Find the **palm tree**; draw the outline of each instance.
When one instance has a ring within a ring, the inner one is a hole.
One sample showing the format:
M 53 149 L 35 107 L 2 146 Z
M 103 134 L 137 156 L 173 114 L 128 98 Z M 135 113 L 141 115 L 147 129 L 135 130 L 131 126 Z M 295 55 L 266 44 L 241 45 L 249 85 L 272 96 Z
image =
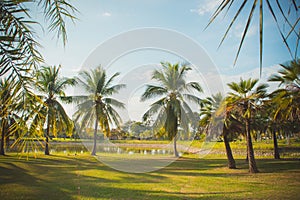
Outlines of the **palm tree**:
M 18 101 L 20 97 L 21 84 L 12 80 L 7 79 L 3 79 L 0 83 L 0 124 L 1 136 L 0 155 L 5 155 L 5 141 L 18 130 L 19 127 L 17 122 L 19 118 L 17 114 Z
M 291 125 L 299 123 L 300 119 L 300 59 L 292 61 L 287 65 L 281 64 L 282 69 L 278 70 L 278 74 L 271 75 L 268 81 L 273 82 L 279 82 L 279 86 L 285 86 L 285 88 L 280 88 L 276 90 L 270 94 L 271 101 L 275 109 L 272 116 L 275 120 L 279 118 L 286 121 L 286 124 L 291 124 Z M 287 133 L 287 137 L 289 138 L 289 133 Z
M 98 126 L 99 124 L 101 129 L 105 136 L 110 137 L 110 124 L 116 124 L 118 127 L 121 121 L 121 118 L 115 108 L 123 108 L 125 107 L 123 103 L 111 97 L 118 92 L 121 89 L 126 86 L 123 84 L 119 84 L 113 85 L 113 81 L 120 73 L 116 73 L 110 77 L 107 77 L 106 71 L 100 66 L 95 69 L 88 71 L 83 71 L 79 73 L 79 77 L 77 79 L 79 84 L 80 84 L 88 94 L 75 97 L 74 100 L 78 102 L 77 109 L 76 113 L 74 115 L 76 123 L 80 118 L 81 122 L 81 131 L 84 127 L 91 126 L 94 121 L 94 134 L 92 155 L 96 155 L 96 151 L 97 147 L 96 145 Z
M 30 132 L 38 132 L 43 133 L 43 128 L 46 123 L 45 142 L 45 155 L 49 155 L 49 141 L 50 133 L 55 136 L 58 131 L 64 130 L 67 134 L 72 134 L 73 128 L 73 123 L 68 116 L 59 100 L 64 101 L 62 102 L 70 103 L 71 98 L 66 96 L 64 90 L 69 86 L 73 86 L 77 83 L 74 78 L 70 78 L 60 77 L 59 72 L 61 66 L 58 67 L 55 66 L 51 67 L 42 67 L 36 71 L 35 76 L 36 79 L 35 88 L 39 94 L 38 95 L 40 101 L 36 107 L 36 111 L 30 128 Z
M 255 90 L 254 88 L 258 81 L 258 79 L 253 79 L 249 78 L 251 79 L 245 80 L 241 79 L 239 83 L 232 82 L 228 84 L 229 88 L 234 92 L 230 92 L 228 98 L 229 106 L 238 111 L 238 116 L 235 118 L 242 118 L 244 122 L 245 126 L 247 145 L 247 154 L 249 166 L 249 173 L 257 173 L 258 171 L 255 160 L 253 147 L 251 135 L 251 125 L 252 125 L 251 121 L 253 117 L 253 112 L 260 100 L 266 96 L 266 89 L 269 85 L 263 84 L 257 86 Z
M 152 104 L 151 104 L 150 108 L 143 116 L 144 121 L 148 120 L 152 116 L 158 114 L 156 119 L 154 123 L 154 127 L 158 128 L 164 127 L 168 135 L 169 140 L 173 140 L 174 144 L 174 153 L 176 157 L 179 157 L 176 144 L 178 130 L 179 126 L 187 132 L 188 130 L 189 123 L 193 121 L 192 118 L 194 116 L 192 110 L 186 101 L 189 100 L 194 102 L 200 105 L 200 99 L 194 95 L 190 94 L 193 89 L 197 92 L 202 92 L 201 86 L 196 82 L 186 82 L 185 78 L 187 73 L 191 69 L 187 64 L 180 65 L 179 63 L 173 64 L 166 62 L 161 62 L 162 70 L 155 70 L 152 74 L 152 79 L 157 81 L 157 85 L 148 85 L 145 91 L 142 95 L 141 100 L 144 101 L 153 98 L 160 98 Z
M 243 18 L 242 12 L 249 8 L 249 14 L 245 15 L 247 20 L 237 52 L 234 63 L 235 65 L 237 60 L 243 44 L 250 27 L 256 9 L 259 9 L 259 15 L 257 15 L 259 23 L 260 41 L 259 39 L 260 51 L 260 70 L 262 70 L 263 46 L 264 17 L 265 14 L 269 11 L 274 20 L 274 22 L 279 30 L 280 36 L 287 48 L 292 58 L 296 59 L 298 50 L 298 46 L 300 37 L 299 26 L 299 1 L 295 0 L 285 1 L 256 0 L 246 0 L 242 1 L 236 0 L 221 0 L 216 10 L 211 17 L 208 26 L 222 13 L 227 14 L 229 10 L 234 10 L 235 13 L 220 43 L 220 46 L 226 37 L 227 37 L 230 30 L 239 17 Z M 292 44 L 296 44 L 295 51 L 294 55 L 292 54 L 291 45 L 289 44 L 292 39 Z
M 208 97 L 202 101 L 202 106 L 200 110 L 200 125 L 204 127 L 205 127 L 207 135 L 209 135 L 213 134 L 217 136 L 222 136 L 223 138 L 224 143 L 226 151 L 226 153 L 228 161 L 228 168 L 231 169 L 235 169 L 236 167 L 235 160 L 234 160 L 229 140 L 230 132 L 233 132 L 236 128 L 235 124 L 235 120 L 230 117 L 230 112 L 227 112 L 226 99 L 222 96 L 221 92 L 216 94 L 209 97 Z M 216 132 L 214 133 L 211 132 Z

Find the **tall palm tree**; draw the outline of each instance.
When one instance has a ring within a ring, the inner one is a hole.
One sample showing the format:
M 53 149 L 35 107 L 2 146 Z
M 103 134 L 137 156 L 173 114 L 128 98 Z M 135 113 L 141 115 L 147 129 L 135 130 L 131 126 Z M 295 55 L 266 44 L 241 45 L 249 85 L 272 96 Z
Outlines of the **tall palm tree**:
M 96 68 L 89 71 L 83 71 L 79 73 L 79 77 L 77 79 L 78 83 L 82 86 L 87 94 L 75 97 L 74 100 L 80 103 L 77 106 L 77 110 L 74 115 L 76 123 L 80 118 L 81 122 L 80 125 L 82 129 L 88 126 L 90 127 L 94 122 L 94 131 L 93 146 L 92 155 L 96 155 L 96 150 L 97 148 L 96 143 L 97 137 L 98 125 L 100 125 L 101 130 L 106 137 L 110 136 L 110 124 L 116 124 L 118 127 L 121 121 L 121 118 L 115 108 L 123 108 L 125 107 L 123 103 L 113 98 L 112 95 L 118 93 L 120 89 L 124 88 L 126 86 L 123 84 L 118 84 L 114 85 L 113 82 L 116 77 L 119 76 L 119 73 L 115 73 L 110 77 L 108 77 L 105 70 L 100 66 Z
M 236 128 L 238 128 L 236 121 L 231 117 L 226 105 L 226 100 L 221 93 L 218 93 L 209 97 L 208 97 L 202 101 L 202 106 L 200 110 L 200 125 L 205 127 L 207 134 L 209 135 L 213 134 L 217 136 L 222 136 L 224 143 L 226 151 L 228 162 L 228 168 L 235 169 L 236 167 L 235 161 L 232 152 L 230 145 L 229 139 L 230 133 L 234 132 Z
M 144 101 L 153 98 L 160 98 L 152 104 L 151 104 L 150 108 L 143 116 L 143 120 L 147 120 L 151 116 L 158 114 L 156 119 L 153 125 L 158 128 L 164 127 L 168 135 L 168 138 L 174 142 L 174 153 L 176 157 L 179 157 L 176 144 L 178 130 L 179 126 L 184 130 L 188 132 L 189 123 L 192 122 L 193 112 L 186 100 L 192 101 L 200 105 L 200 99 L 194 95 L 190 93 L 193 90 L 197 92 L 202 92 L 201 86 L 196 82 L 186 82 L 186 76 L 187 72 L 192 69 L 188 65 L 176 63 L 177 64 L 172 64 L 168 62 L 161 62 L 162 70 L 155 70 L 152 74 L 152 79 L 157 81 L 157 85 L 148 85 L 145 91 L 142 95 L 141 100 Z
M 253 147 L 251 133 L 251 125 L 253 124 L 251 121 L 253 117 L 253 113 L 257 105 L 261 99 L 266 97 L 266 89 L 269 85 L 263 84 L 260 85 L 255 88 L 256 84 L 258 83 L 258 79 L 253 79 L 249 78 L 251 79 L 245 80 L 241 79 L 239 83 L 232 82 L 228 84 L 229 88 L 233 91 L 229 93 L 228 99 L 229 104 L 232 108 L 237 110 L 239 116 L 236 116 L 236 118 L 242 118 L 244 122 L 245 126 L 247 145 L 247 152 L 249 167 L 249 173 L 257 173 L 258 171 L 255 160 Z
M 77 83 L 74 78 L 70 78 L 60 77 L 59 73 L 61 66 L 58 67 L 54 66 L 46 67 L 42 67 L 36 71 L 35 76 L 36 79 L 35 88 L 37 90 L 40 101 L 37 103 L 35 116 L 33 118 L 32 123 L 30 128 L 30 132 L 38 131 L 42 134 L 44 125 L 46 125 L 45 140 L 45 155 L 49 155 L 49 140 L 50 134 L 55 136 L 58 131 L 64 130 L 67 134 L 72 134 L 73 126 L 73 122 L 68 116 L 59 100 L 63 102 L 70 103 L 71 98 L 67 96 L 64 91 L 68 86 L 73 86 Z

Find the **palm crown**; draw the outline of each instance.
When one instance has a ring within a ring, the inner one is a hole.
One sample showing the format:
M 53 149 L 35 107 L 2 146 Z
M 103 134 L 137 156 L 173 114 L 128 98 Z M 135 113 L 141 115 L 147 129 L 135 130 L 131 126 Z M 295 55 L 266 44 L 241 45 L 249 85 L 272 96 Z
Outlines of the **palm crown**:
M 294 60 L 292 61 L 291 61 L 290 65 L 285 65 L 281 64 L 280 66 L 284 69 L 279 70 L 278 73 L 279 74 L 272 75 L 268 80 L 268 81 L 275 82 L 279 82 L 279 86 L 284 85 L 288 88 L 287 89 L 295 90 L 299 91 L 300 89 L 300 60 Z
M 82 128 L 88 126 L 94 119 L 98 118 L 101 127 L 104 133 L 109 137 L 109 123 L 119 125 L 121 119 L 118 113 L 114 107 L 119 108 L 123 108 L 125 107 L 123 103 L 111 97 L 114 94 L 118 93 L 120 89 L 124 88 L 126 86 L 123 84 L 112 85 L 112 83 L 119 73 L 115 73 L 112 77 L 108 78 L 104 69 L 99 67 L 94 70 L 89 71 L 84 71 L 79 73 L 79 78 L 77 79 L 79 83 L 85 90 L 89 94 L 76 97 L 79 102 L 77 112 L 75 113 L 76 121 L 80 118 L 82 118 L 81 125 Z

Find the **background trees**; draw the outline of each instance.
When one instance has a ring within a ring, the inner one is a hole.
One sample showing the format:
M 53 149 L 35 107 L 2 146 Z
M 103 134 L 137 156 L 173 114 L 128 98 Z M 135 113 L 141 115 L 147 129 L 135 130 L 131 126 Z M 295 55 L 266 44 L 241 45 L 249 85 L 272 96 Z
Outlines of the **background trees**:
M 186 74 L 191 68 L 187 65 L 180 65 L 179 63 L 173 64 L 166 62 L 161 62 L 162 70 L 155 70 L 152 74 L 152 79 L 157 81 L 158 85 L 148 85 L 145 91 L 142 95 L 141 100 L 143 101 L 154 98 L 160 98 L 152 104 L 148 110 L 143 116 L 144 122 L 151 116 L 157 115 L 156 120 L 154 123 L 154 126 L 159 128 L 163 126 L 168 134 L 168 138 L 174 142 L 174 153 L 177 158 L 179 156 L 176 145 L 177 136 L 179 125 L 184 131 L 188 132 L 189 124 L 191 122 L 194 115 L 192 110 L 186 101 L 189 100 L 195 103 L 200 104 L 200 99 L 196 96 L 189 93 L 194 90 L 196 92 L 202 92 L 201 86 L 196 82 L 186 82 Z
M 106 72 L 101 66 L 96 68 L 89 71 L 83 71 L 79 73 L 79 77 L 77 79 L 80 86 L 82 86 L 86 93 L 79 96 L 74 97 L 75 102 L 78 102 L 77 109 L 76 113 L 74 115 L 76 123 L 81 119 L 80 125 L 82 130 L 85 127 L 91 127 L 94 121 L 94 140 L 93 146 L 92 155 L 96 155 L 97 148 L 96 144 L 98 125 L 100 125 L 101 130 L 105 136 L 110 137 L 110 124 L 114 124 L 118 126 L 121 121 L 121 118 L 115 108 L 124 108 L 124 104 L 121 102 L 113 98 L 112 95 L 118 93 L 120 89 L 124 88 L 126 86 L 123 84 L 118 84 L 114 85 L 113 82 L 116 77 L 119 76 L 119 73 L 114 73 L 111 77 L 107 77 Z

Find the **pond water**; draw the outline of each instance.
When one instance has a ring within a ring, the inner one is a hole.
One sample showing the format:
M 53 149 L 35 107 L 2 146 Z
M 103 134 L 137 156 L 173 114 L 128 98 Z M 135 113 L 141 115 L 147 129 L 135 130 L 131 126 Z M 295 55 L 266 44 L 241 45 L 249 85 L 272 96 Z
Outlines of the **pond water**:
M 168 148 L 145 147 L 137 146 L 137 147 L 132 144 L 132 146 L 120 146 L 109 144 L 98 144 L 97 147 L 97 152 L 102 153 L 119 154 L 138 155 L 136 154 L 143 155 L 173 155 L 174 153 L 172 149 Z M 52 142 L 54 143 L 50 143 L 49 147 L 50 149 L 50 153 L 55 153 L 76 154 L 82 154 L 87 152 L 91 152 L 92 148 L 92 143 L 88 143 L 83 145 L 82 143 L 68 143 Z M 42 152 L 44 151 L 42 147 L 41 146 L 37 146 L 34 148 L 30 148 L 26 150 L 23 151 L 25 152 Z M 16 150 L 9 150 L 12 151 L 18 151 Z

